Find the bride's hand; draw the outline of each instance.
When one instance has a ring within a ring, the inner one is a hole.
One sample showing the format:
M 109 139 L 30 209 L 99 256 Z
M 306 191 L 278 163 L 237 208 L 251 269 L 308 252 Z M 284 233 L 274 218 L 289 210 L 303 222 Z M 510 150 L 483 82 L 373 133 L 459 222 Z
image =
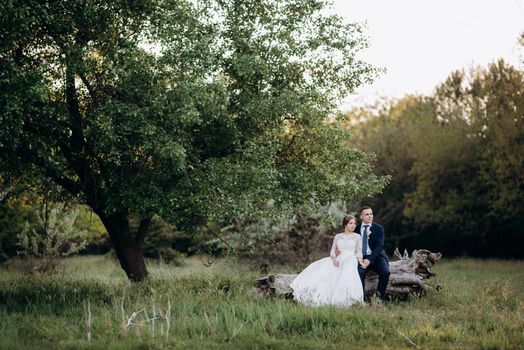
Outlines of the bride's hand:
M 333 260 L 333 264 L 335 267 L 339 267 L 340 264 L 338 260 Z

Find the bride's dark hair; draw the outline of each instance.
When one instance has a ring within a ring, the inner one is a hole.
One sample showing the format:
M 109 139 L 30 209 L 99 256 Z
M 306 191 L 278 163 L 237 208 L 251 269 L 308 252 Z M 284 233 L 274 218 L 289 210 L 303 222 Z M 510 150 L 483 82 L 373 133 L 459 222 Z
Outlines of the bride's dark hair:
M 352 215 L 346 215 L 343 220 L 343 228 L 345 228 L 347 224 L 348 224 L 351 219 L 354 219 L 356 223 L 356 217 Z

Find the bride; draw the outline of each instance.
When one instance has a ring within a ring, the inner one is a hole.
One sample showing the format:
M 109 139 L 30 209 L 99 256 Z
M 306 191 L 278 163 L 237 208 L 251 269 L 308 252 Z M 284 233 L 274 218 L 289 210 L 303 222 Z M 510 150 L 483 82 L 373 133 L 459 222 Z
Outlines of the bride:
M 290 285 L 293 290 L 294 299 L 304 304 L 312 306 L 322 306 L 326 305 L 343 306 L 350 306 L 355 303 L 363 301 L 363 288 L 358 272 L 358 263 L 362 261 L 362 237 L 354 232 L 356 225 L 356 218 L 351 215 L 347 215 L 343 220 L 344 232 L 335 235 L 329 257 L 321 259 L 312 263 L 296 277 Z

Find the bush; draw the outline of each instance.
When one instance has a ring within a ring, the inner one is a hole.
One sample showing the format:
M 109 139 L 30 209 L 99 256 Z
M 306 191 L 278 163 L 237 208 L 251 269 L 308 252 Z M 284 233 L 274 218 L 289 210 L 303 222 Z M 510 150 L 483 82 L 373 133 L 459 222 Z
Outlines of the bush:
M 240 257 L 247 258 L 255 265 L 268 264 L 284 264 L 301 265 L 328 255 L 336 229 L 340 227 L 344 216 L 347 215 L 345 203 L 340 202 L 325 206 L 319 206 L 314 203 L 308 208 L 302 210 L 307 214 L 295 215 L 290 218 L 283 215 L 270 218 L 240 222 L 221 229 L 222 240 L 215 238 L 212 242 L 224 249 L 233 249 Z
M 74 225 L 78 215 L 79 211 L 77 207 L 69 208 L 62 203 L 45 203 L 38 212 L 36 218 L 36 225 L 31 225 L 28 221 L 22 232 L 17 236 L 20 249 L 18 253 L 28 261 L 29 265 L 27 270 L 31 272 L 36 271 L 46 273 L 53 273 L 61 259 L 67 256 L 73 255 L 83 249 L 88 242 L 79 240 L 85 233 L 81 231 L 77 231 Z
M 175 229 L 164 221 L 159 216 L 154 216 L 151 221 L 147 235 L 142 248 L 142 252 L 145 257 L 155 259 L 159 259 L 165 262 L 177 265 L 180 264 L 185 254 L 189 255 L 195 250 L 191 249 L 197 244 L 191 232 L 179 231 Z M 136 231 L 139 224 L 137 219 L 130 219 L 131 230 Z

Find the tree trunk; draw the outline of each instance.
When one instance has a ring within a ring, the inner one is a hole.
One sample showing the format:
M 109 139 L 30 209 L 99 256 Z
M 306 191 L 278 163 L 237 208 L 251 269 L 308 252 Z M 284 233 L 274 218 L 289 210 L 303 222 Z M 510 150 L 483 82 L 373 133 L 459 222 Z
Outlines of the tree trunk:
M 131 281 L 138 282 L 144 280 L 148 275 L 148 273 L 143 256 L 141 252 L 138 244 L 131 233 L 129 225 L 129 221 L 125 215 L 121 214 L 116 214 L 108 216 L 99 215 L 110 237 L 118 259 L 122 268 L 126 272 L 127 276 Z
M 436 275 L 435 273 L 431 271 L 431 267 L 442 257 L 442 253 L 433 253 L 427 250 L 414 250 L 410 259 L 406 250 L 402 257 L 397 248 L 393 255 L 399 260 L 390 262 L 390 277 L 388 286 L 386 290 L 386 294 L 396 297 L 406 297 L 410 295 L 421 295 L 435 288 L 427 284 L 425 280 Z M 257 280 L 257 288 L 259 292 L 265 295 L 283 296 L 289 299 L 293 299 L 293 290 L 288 286 L 297 275 L 295 274 L 270 274 Z M 378 275 L 371 271 L 366 275 L 366 295 L 373 295 L 377 292 Z M 440 289 L 437 285 L 436 290 Z

